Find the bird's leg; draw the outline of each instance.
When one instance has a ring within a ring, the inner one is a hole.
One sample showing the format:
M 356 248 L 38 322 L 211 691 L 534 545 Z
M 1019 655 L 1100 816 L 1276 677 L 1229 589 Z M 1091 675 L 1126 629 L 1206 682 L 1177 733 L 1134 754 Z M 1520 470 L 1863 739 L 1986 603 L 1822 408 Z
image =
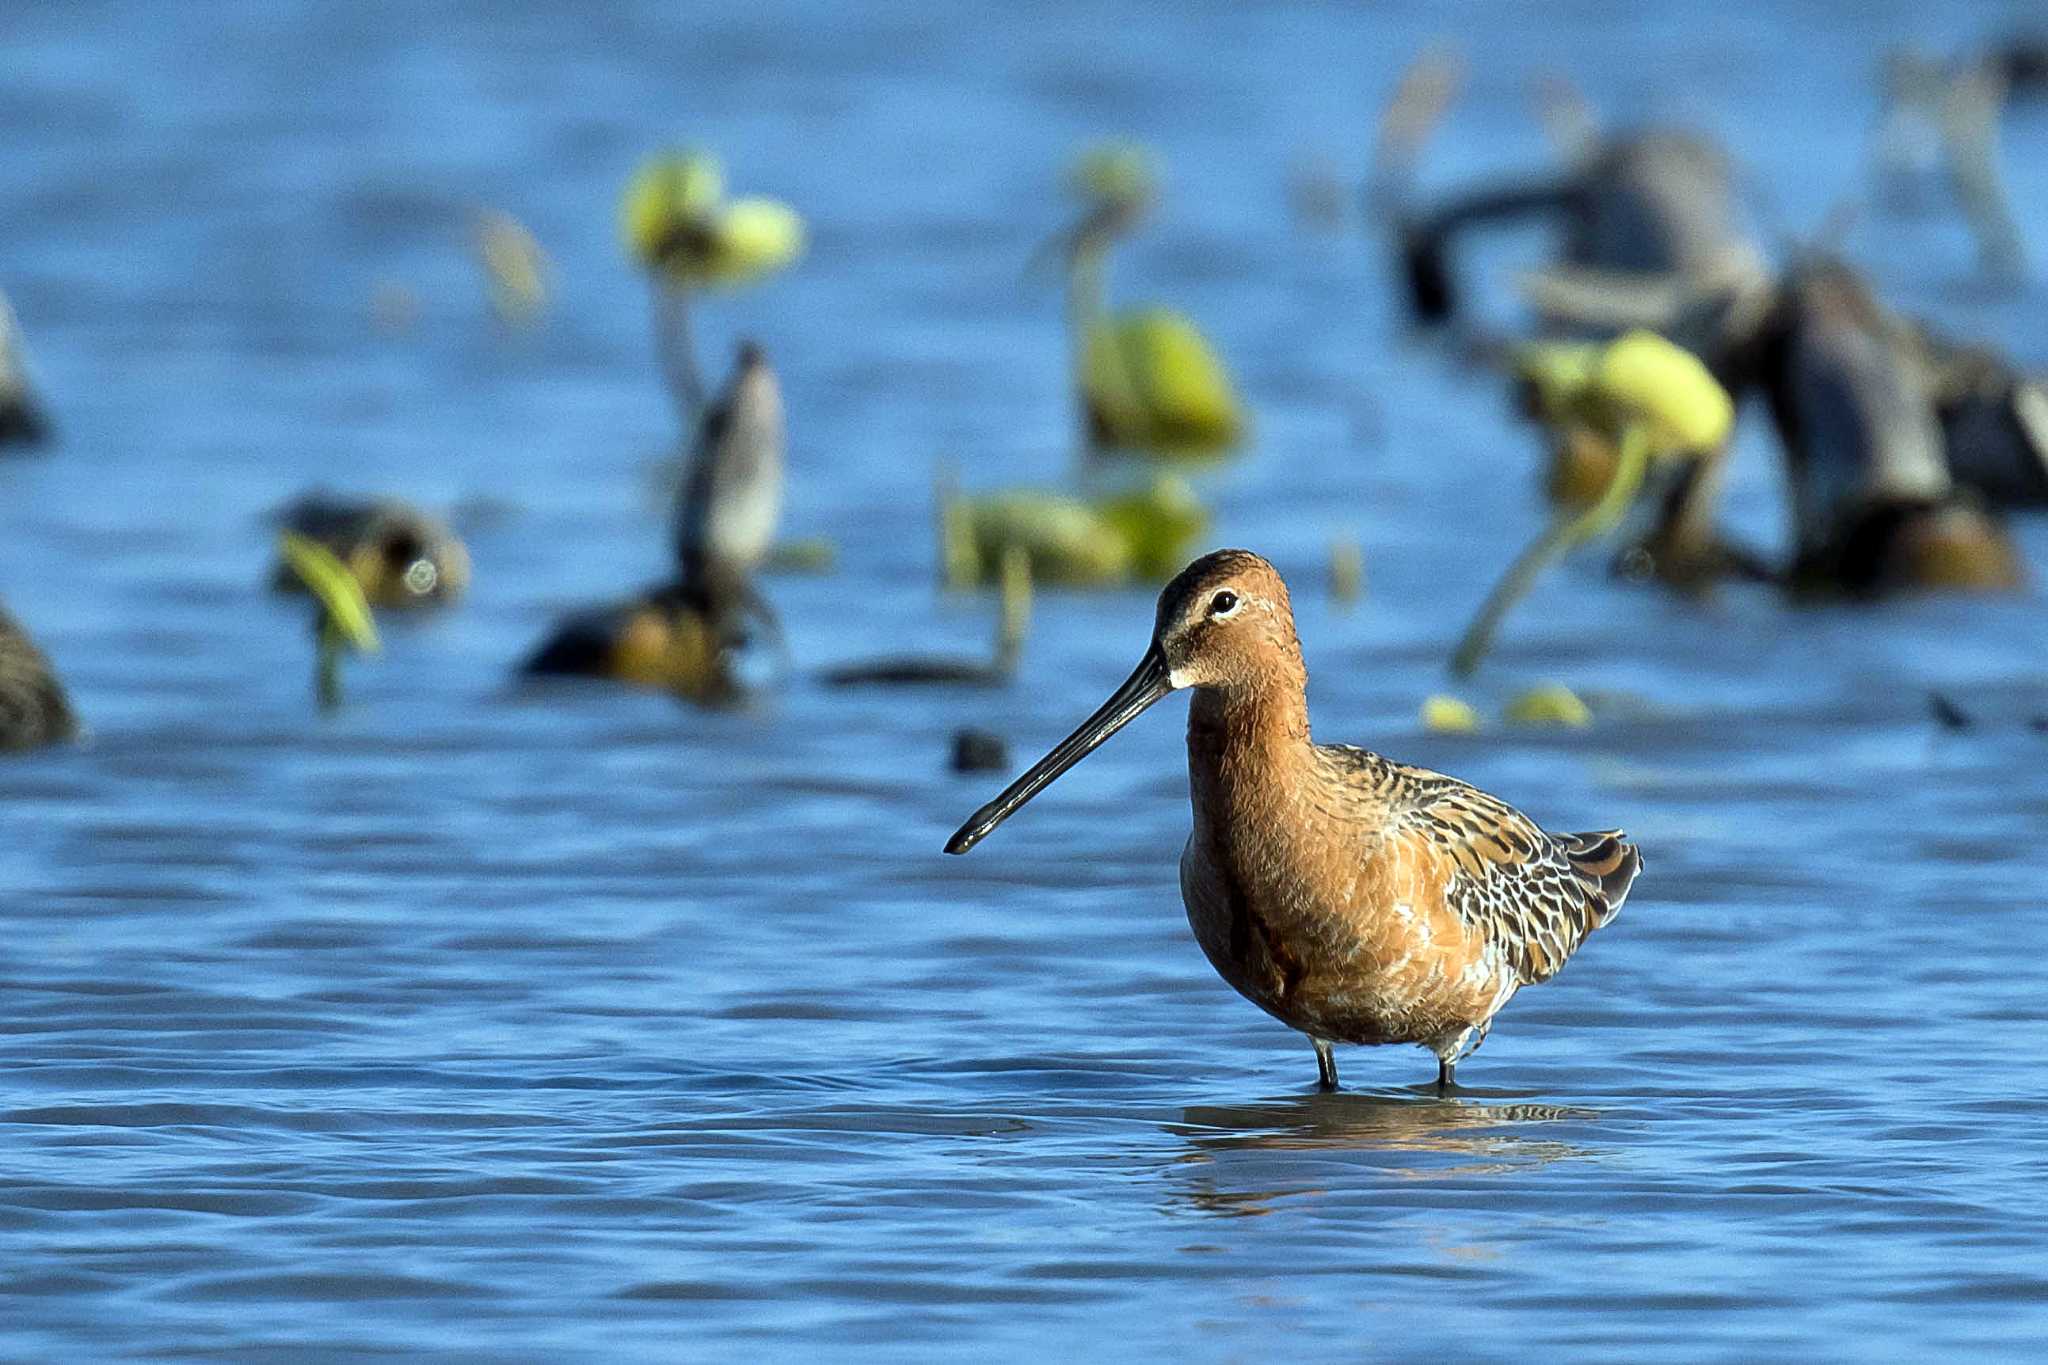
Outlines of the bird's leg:
M 1331 1042 L 1318 1038 L 1311 1038 L 1317 1058 L 1319 1075 L 1318 1088 L 1323 1091 L 1335 1091 L 1338 1087 L 1338 1078 Z
M 1455 1064 L 1453 1060 L 1440 1057 L 1436 1088 L 1440 1095 L 1445 1094 L 1455 1088 L 1454 1075 Z

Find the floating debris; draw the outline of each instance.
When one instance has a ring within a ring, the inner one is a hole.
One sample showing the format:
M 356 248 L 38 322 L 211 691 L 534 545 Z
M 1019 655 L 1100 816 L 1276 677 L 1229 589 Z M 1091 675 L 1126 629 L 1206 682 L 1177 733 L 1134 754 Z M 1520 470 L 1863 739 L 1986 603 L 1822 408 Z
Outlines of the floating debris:
M 778 617 L 754 581 L 755 573 L 770 553 L 783 502 L 784 414 L 779 383 L 760 346 L 748 340 L 740 344 L 731 379 L 717 401 L 703 413 L 683 475 L 677 487 L 674 523 L 675 577 L 658 594 L 672 592 L 689 613 L 708 621 L 715 640 L 734 641 L 745 639 L 751 619 L 770 633 L 784 673 L 788 673 L 789 655 Z
M 783 502 L 784 414 L 778 381 L 760 346 L 743 341 L 727 387 L 697 422 L 691 455 L 677 494 L 674 530 L 675 574 L 669 581 L 625 600 L 576 612 L 563 621 L 521 666 L 524 674 L 604 679 L 661 690 L 703 706 L 724 707 L 742 702 L 750 691 L 740 669 L 753 643 L 752 625 L 764 627 L 772 640 L 782 675 L 789 672 L 789 654 L 777 617 L 752 578 L 769 554 Z M 698 192 L 685 183 L 675 191 L 686 199 Z
M 1768 280 L 1764 254 L 1741 229 L 1733 173 L 1721 149 L 1703 136 L 1659 128 L 1608 138 L 1589 135 L 1590 113 L 1575 107 L 1552 121 L 1579 150 L 1566 167 L 1550 173 L 1472 189 L 1421 213 L 1404 206 L 1417 138 L 1399 160 L 1383 157 L 1375 196 L 1396 221 L 1395 240 L 1407 308 L 1415 322 L 1434 325 L 1454 320 L 1462 303 L 1451 256 L 1459 239 L 1474 229 L 1529 220 L 1551 220 L 1559 229 L 1559 259 L 1524 279 L 1524 290 L 1548 327 L 1607 337 L 1637 327 L 1668 330 L 1685 304 L 1705 295 L 1749 292 Z
M 1974 719 L 1945 694 L 1931 691 L 1928 695 L 1929 708 L 1933 719 L 1943 730 L 1958 731 L 1973 728 Z
M 1008 746 L 1002 737 L 992 732 L 972 727 L 963 727 L 955 732 L 952 738 L 950 766 L 955 773 L 970 773 L 988 771 L 1007 771 L 1010 765 Z
M 747 641 L 726 633 L 725 621 L 739 616 L 694 605 L 677 585 L 665 585 L 625 601 L 579 612 L 562 621 L 520 668 L 528 676 L 603 679 L 666 692 L 699 705 L 724 708 L 743 700 L 747 693 L 736 666 Z
M 531 327 L 544 315 L 548 301 L 548 277 L 553 271 L 547 255 L 531 232 L 513 216 L 498 210 L 482 210 L 477 217 L 473 237 L 475 253 L 484 273 L 489 301 L 500 321 L 511 327 Z
M 780 518 L 783 502 L 785 433 L 784 410 L 777 376 L 760 345 L 748 340 L 740 344 L 729 383 L 701 421 L 679 493 L 675 523 L 677 566 L 682 581 L 690 582 L 714 560 L 736 575 L 749 576 L 767 556 Z
M 1931 370 L 1947 465 L 1954 480 L 1995 507 L 2036 507 L 2048 505 L 2048 383 L 2025 372 L 1987 344 L 1954 344 L 1927 327 L 1908 324 L 1914 347 Z
M 1981 452 L 1950 451 L 1949 442 L 1974 424 L 1961 413 L 1945 431 L 1942 391 L 1966 392 L 1970 365 L 1886 308 L 1858 273 L 1838 260 L 1815 256 L 1790 270 L 1755 344 L 1767 361 L 1760 376 L 1779 435 L 1792 497 L 1793 562 L 1784 577 L 1798 595 L 1872 599 L 1904 590 L 2010 591 L 2024 584 L 2026 574 L 2019 550 L 1999 518 L 1958 481 L 1951 461 L 1980 469 Z M 2029 446 L 2014 433 L 2016 446 L 2003 458 L 2024 460 Z
M 1000 580 L 1001 588 L 997 638 L 989 661 L 927 656 L 903 656 L 848 664 L 829 669 L 821 677 L 830 686 L 875 685 L 907 686 L 938 685 L 989 687 L 1006 685 L 1013 678 L 1028 629 L 1032 603 L 1030 560 L 1025 548 L 1014 544 L 1004 550 Z

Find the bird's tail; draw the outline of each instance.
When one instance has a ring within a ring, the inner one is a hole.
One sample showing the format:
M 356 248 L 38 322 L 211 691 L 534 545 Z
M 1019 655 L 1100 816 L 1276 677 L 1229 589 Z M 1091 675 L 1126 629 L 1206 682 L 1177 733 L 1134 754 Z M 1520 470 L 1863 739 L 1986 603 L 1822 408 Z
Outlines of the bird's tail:
M 1596 900 L 1591 927 L 1598 928 L 1609 922 L 1619 913 L 1643 864 L 1639 850 L 1625 839 L 1624 831 L 1612 830 L 1564 835 L 1561 840 L 1573 872 Z

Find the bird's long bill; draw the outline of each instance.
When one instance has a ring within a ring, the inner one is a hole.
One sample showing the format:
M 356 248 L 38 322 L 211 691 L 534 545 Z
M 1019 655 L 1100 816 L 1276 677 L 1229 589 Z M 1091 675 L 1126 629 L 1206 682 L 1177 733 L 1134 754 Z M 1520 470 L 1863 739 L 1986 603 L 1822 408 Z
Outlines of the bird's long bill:
M 1069 769 L 1135 717 L 1173 690 L 1165 655 L 1155 644 L 1130 676 L 1093 715 L 999 795 L 974 813 L 948 841 L 945 852 L 963 855 L 1047 785 Z

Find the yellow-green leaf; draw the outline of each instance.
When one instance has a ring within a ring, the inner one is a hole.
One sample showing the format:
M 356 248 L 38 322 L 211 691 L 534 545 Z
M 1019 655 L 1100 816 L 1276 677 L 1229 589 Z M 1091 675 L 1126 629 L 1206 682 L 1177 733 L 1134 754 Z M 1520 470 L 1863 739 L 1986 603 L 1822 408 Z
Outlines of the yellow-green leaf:
M 803 221 L 790 206 L 774 199 L 751 197 L 734 201 L 717 215 L 708 238 L 708 247 L 701 262 L 686 262 L 705 283 L 730 286 L 750 282 L 779 270 L 797 258 L 804 248 L 805 237 Z
M 706 151 L 666 152 L 645 162 L 629 183 L 621 202 L 621 233 L 628 252 L 641 263 L 651 268 L 661 266 L 680 238 L 707 221 L 724 195 L 723 175 L 717 159 Z
M 1189 561 L 1193 544 L 1207 532 L 1210 515 L 1186 480 L 1168 475 L 1154 478 L 1137 491 L 1104 498 L 1098 505 L 1099 514 L 1126 544 L 1133 572 L 1148 580 L 1167 580 Z
M 1513 371 L 1534 399 L 1535 415 L 1545 422 L 1557 423 L 1584 416 L 1584 405 L 1598 365 L 1601 348 L 1595 343 L 1539 342 L 1518 346 L 1513 357 Z
M 1145 201 L 1155 193 L 1158 178 L 1155 159 L 1149 148 L 1133 140 L 1112 140 L 1090 147 L 1077 158 L 1069 173 L 1069 181 L 1075 191 L 1087 197 L 1127 204 Z
M 327 619 L 350 645 L 362 652 L 376 652 L 380 647 L 373 616 L 358 579 L 325 545 L 293 530 L 280 533 L 280 551 L 287 563 L 319 603 Z
M 1090 504 L 1076 497 L 1034 490 L 1011 490 L 975 499 L 969 504 L 978 582 L 995 576 L 1007 547 L 1020 546 L 1028 555 L 1033 579 L 1041 582 L 1071 585 L 1098 585 L 1123 581 L 1131 572 L 1130 551 L 1124 540 Z
M 1559 684 L 1550 684 L 1525 691 L 1510 702 L 1505 712 L 1507 720 L 1519 724 L 1563 726 L 1569 728 L 1586 728 L 1592 724 L 1593 718 L 1590 709 L 1571 689 Z
M 1480 716 L 1473 707 L 1460 699 L 1443 694 L 1435 694 L 1425 698 L 1420 710 L 1420 718 L 1426 730 L 1438 733 L 1474 733 L 1481 728 Z
M 1660 455 L 1705 452 L 1717 449 L 1727 441 L 1734 418 L 1733 401 L 1698 357 L 1653 332 L 1631 331 L 1607 346 L 1601 354 L 1595 380 L 1604 398 L 1631 416 L 1651 424 L 1654 452 Z
M 1235 391 L 1220 359 L 1191 320 L 1166 308 L 1135 310 L 1090 328 L 1085 342 L 1083 392 L 1098 425 L 1113 444 L 1161 455 L 1212 454 L 1236 445 L 1243 436 L 1243 421 Z

